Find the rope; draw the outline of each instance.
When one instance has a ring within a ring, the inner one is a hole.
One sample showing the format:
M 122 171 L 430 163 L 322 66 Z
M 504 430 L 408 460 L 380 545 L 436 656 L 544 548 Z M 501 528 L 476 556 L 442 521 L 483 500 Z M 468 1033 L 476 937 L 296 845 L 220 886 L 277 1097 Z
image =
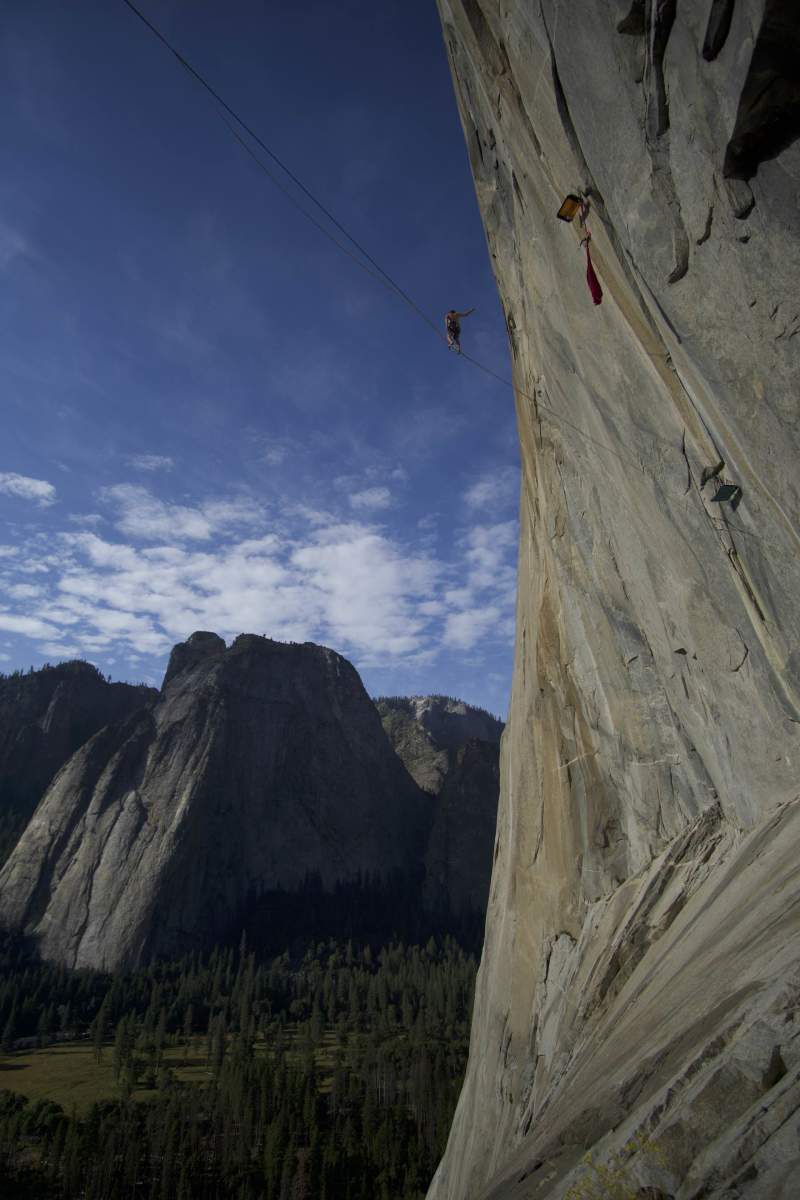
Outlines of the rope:
M 237 124 L 233 124 L 222 113 L 218 114 L 234 138 L 262 171 L 310 223 L 371 278 L 402 299 L 431 329 L 444 344 L 447 340 L 437 324 L 389 274 L 331 212 L 270 148 L 252 128 L 222 97 L 202 75 L 140 10 L 131 0 L 122 1 L 170 52 L 187 72 Z M 461 353 L 460 357 L 534 405 L 537 411 L 543 410 L 573 430 L 586 441 L 647 474 L 641 464 L 588 434 L 538 397 L 531 396 L 486 365 L 469 355 Z M 363 256 L 374 270 L 364 262 L 309 212 L 258 155 L 237 128 L 238 124 L 248 135 Z
M 123 0 L 124 4 L 132 11 L 153 35 L 171 52 L 181 65 L 214 99 L 273 161 L 301 191 L 356 248 L 398 294 L 441 336 L 437 326 L 430 317 L 419 308 L 412 299 L 348 231 L 330 211 L 269 147 L 243 118 L 239 115 L 161 32 L 136 6 L 131 0 Z
M 612 455 L 622 462 L 655 479 L 654 473 L 648 471 L 637 461 L 624 455 L 606 443 L 598 440 L 570 421 L 540 398 L 531 396 L 518 387 L 511 381 L 506 379 L 484 364 L 462 351 L 459 356 L 483 372 L 510 389 L 516 394 L 526 399 L 535 406 L 537 413 L 540 409 L 549 413 L 563 424 L 573 430 L 588 442 Z
M 234 138 L 270 180 L 309 221 L 344 254 L 371 278 L 404 301 L 430 328 L 444 344 L 447 340 L 439 326 L 387 272 L 333 214 L 270 148 L 252 128 L 223 98 L 202 75 L 140 10 L 131 0 L 122 0 L 125 5 L 170 52 L 187 72 L 267 155 L 293 183 L 365 259 L 365 263 L 313 216 L 259 157 L 237 128 L 220 112 L 220 117 Z M 571 429 L 589 443 L 656 480 L 657 476 L 641 464 L 587 433 L 541 399 L 530 395 L 486 365 L 468 354 L 460 353 L 461 358 L 532 404 L 537 413 L 541 410 Z M 678 454 L 672 442 L 653 434 L 654 439 L 665 443 Z M 742 529 L 736 530 L 763 541 L 761 535 Z M 581 213 L 581 224 L 592 237 L 586 225 L 587 211 Z M 557 2 L 554 35 L 557 28 L 559 7 Z
M 369 267 L 342 242 L 338 239 L 301 204 L 291 192 L 260 158 L 229 120 L 220 112 L 219 117 L 233 137 L 270 180 L 289 200 L 326 238 L 370 277 L 393 294 L 398 295 L 397 289 L 386 278 Z
M 371 278 L 391 292 L 405 299 L 402 293 L 388 281 L 384 274 L 379 275 L 367 266 L 342 242 L 331 234 L 307 209 L 300 205 L 290 191 L 259 157 L 234 126 L 222 113 L 218 115 L 233 137 L 270 180 L 311 223 L 335 246 Z M 459 356 L 501 384 L 532 403 L 539 409 L 549 412 L 588 441 L 639 470 L 643 470 L 641 464 L 621 454 L 611 447 L 588 434 L 538 397 L 533 397 L 518 388 L 515 384 L 465 352 L 460 351 Z M 434 330 L 440 339 L 446 343 L 446 338 L 434 325 Z M 433 327 L 433 322 L 426 319 Z

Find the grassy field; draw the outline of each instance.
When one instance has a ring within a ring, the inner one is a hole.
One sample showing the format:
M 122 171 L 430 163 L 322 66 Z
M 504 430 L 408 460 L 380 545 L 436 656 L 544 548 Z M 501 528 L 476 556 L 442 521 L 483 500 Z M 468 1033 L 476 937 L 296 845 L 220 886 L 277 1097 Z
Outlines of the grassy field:
M 47 1099 L 57 1102 L 68 1112 L 74 1108 L 80 1116 L 96 1101 L 119 1099 L 120 1091 L 112 1071 L 113 1048 L 110 1043 L 104 1048 L 102 1062 L 97 1062 L 93 1046 L 87 1040 L 0 1056 L 0 1088 L 20 1093 L 30 1100 Z M 212 1079 L 206 1064 L 206 1038 L 196 1036 L 189 1045 L 164 1047 L 164 1064 L 179 1082 L 202 1083 Z M 315 1055 L 317 1066 L 322 1073 L 320 1091 L 325 1094 L 331 1087 L 330 1071 L 333 1063 L 338 1040 L 333 1032 L 326 1032 Z M 139 1086 L 131 1094 L 134 1099 L 147 1099 L 157 1094 L 154 1090 Z M 267 1044 L 259 1038 L 256 1044 L 256 1054 L 267 1053 Z M 296 1034 L 292 1028 L 286 1031 L 289 1045 L 295 1040 Z
M 51 1099 L 62 1105 L 66 1111 L 76 1110 L 81 1115 L 96 1101 L 119 1098 L 119 1089 L 113 1076 L 111 1044 L 105 1048 L 102 1062 L 97 1063 L 92 1045 L 83 1041 L 3 1056 L 0 1060 L 0 1088 L 20 1093 L 30 1100 Z M 178 1080 L 188 1082 L 202 1082 L 211 1078 L 205 1064 L 205 1039 L 198 1039 L 189 1047 L 167 1047 L 163 1059 Z M 132 1094 L 136 1098 L 144 1099 L 156 1095 L 154 1091 L 139 1086 Z

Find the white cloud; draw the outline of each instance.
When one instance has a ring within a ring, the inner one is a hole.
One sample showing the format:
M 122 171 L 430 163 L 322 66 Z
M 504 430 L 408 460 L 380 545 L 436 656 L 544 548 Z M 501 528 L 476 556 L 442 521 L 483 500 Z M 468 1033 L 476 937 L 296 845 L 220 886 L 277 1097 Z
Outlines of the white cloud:
M 128 464 L 135 469 L 147 472 L 163 471 L 168 471 L 172 469 L 174 465 L 174 460 L 169 456 L 142 453 L 130 456 L 126 460 Z
M 334 644 L 363 663 L 394 662 L 413 655 L 420 662 L 434 653 L 436 629 L 444 610 L 436 595 L 444 566 L 391 540 L 385 533 L 359 521 L 340 524 L 320 520 L 303 522 L 291 539 L 274 533 L 201 547 L 190 544 L 143 546 L 109 541 L 90 531 L 61 534 L 62 551 L 52 572 L 54 580 L 46 594 L 16 598 L 26 606 L 18 613 L 0 611 L 0 629 L 28 636 L 42 643 L 43 653 L 54 653 L 52 646 L 68 646 L 83 654 L 108 652 L 163 655 L 173 643 L 199 628 L 210 628 L 229 638 L 241 632 L 259 632 L 288 640 L 315 640 Z M 12 583 L 18 590 L 32 585 Z
M 445 591 L 444 598 L 446 604 L 454 608 L 468 608 L 473 601 L 473 590 L 465 585 L 461 587 L 450 588 Z
M 496 515 L 497 510 L 502 510 L 516 504 L 519 492 L 519 470 L 515 467 L 508 466 L 485 474 L 475 481 L 464 494 L 465 503 L 472 508 L 493 510 L 488 515 Z
M 44 594 L 44 590 L 41 586 L 22 583 L 20 584 L 10 584 L 5 587 L 4 592 L 7 597 L 11 599 L 20 600 L 31 599 L 40 597 Z
M 423 602 L 418 605 L 418 611 L 425 616 L 437 617 L 445 614 L 447 610 L 445 604 L 438 600 L 432 600 Z
M 485 608 L 472 608 L 447 616 L 443 636 L 443 643 L 449 647 L 461 649 L 471 649 L 480 641 L 484 640 L 500 619 L 500 611 L 498 607 L 491 605 Z
M 51 569 L 51 565 L 46 557 L 42 559 L 31 558 L 15 565 L 19 573 L 29 575 L 37 575 L 48 574 Z
M 452 649 L 470 650 L 487 641 L 509 640 L 513 635 L 513 615 L 515 591 L 515 574 L 514 557 L 517 535 L 516 522 L 510 521 L 487 525 L 475 525 L 461 538 L 465 568 L 458 584 L 446 590 L 444 596 L 448 609 L 442 632 L 443 645 Z
M 10 472 L 0 472 L 0 491 L 19 498 L 35 502 L 41 507 L 47 507 L 55 503 L 56 497 L 56 488 L 48 482 Z
M 105 519 L 99 514 L 92 513 L 88 514 L 70 514 L 67 519 L 73 524 L 84 527 L 95 527 L 100 524 L 104 523 Z
M 333 478 L 333 486 L 337 491 L 367 496 L 365 507 L 370 507 L 369 497 L 373 491 L 388 495 L 388 490 L 385 485 L 387 481 L 402 485 L 408 482 L 408 473 L 402 465 L 398 464 L 391 466 L 386 460 L 385 456 L 369 445 L 356 443 L 356 455 L 359 462 L 359 470 L 341 474 Z
M 349 497 L 349 502 L 352 508 L 359 510 L 377 511 L 389 508 L 392 503 L 391 493 L 387 487 L 372 487 L 353 493 Z
M 510 641 L 513 618 L 516 526 L 512 521 L 474 525 L 461 533 L 447 561 L 436 555 L 417 534 L 411 545 L 371 519 L 376 507 L 367 505 L 344 522 L 325 510 L 286 504 L 272 516 L 267 528 L 264 510 L 247 495 L 201 499 L 184 505 L 160 499 L 144 488 L 121 483 L 101 493 L 114 510 L 115 537 L 66 523 L 60 535 L 34 534 L 18 553 L 3 555 L 1 632 L 31 639 L 40 652 L 49 656 L 143 657 L 152 672 L 174 643 L 198 629 L 212 629 L 228 639 L 247 631 L 287 640 L 311 640 L 332 645 L 364 668 L 430 664 L 445 648 L 480 656 L 483 642 Z
M 17 615 L 0 610 L 0 630 L 21 634 L 34 638 L 49 637 L 55 636 L 58 632 L 55 627 L 36 617 L 32 617 Z
M 145 540 L 171 539 L 204 541 L 232 526 L 243 524 L 255 524 L 263 519 L 262 507 L 246 497 L 223 500 L 207 500 L 196 508 L 159 500 L 143 487 L 130 484 L 120 484 L 102 489 L 101 498 L 117 507 L 118 513 L 116 525 L 121 532 Z
M 317 537 L 316 542 L 293 552 L 291 562 L 303 572 L 306 585 L 319 596 L 322 622 L 336 643 L 355 647 L 370 662 L 426 652 L 429 633 L 427 616 L 418 607 L 432 596 L 442 569 L 434 560 L 408 553 L 371 528 L 357 524 L 330 526 Z
M 517 538 L 517 522 L 510 521 L 489 525 L 480 525 L 473 528 L 465 538 L 466 552 L 465 557 L 469 565 L 468 584 L 472 589 L 500 589 L 513 588 L 515 581 L 515 569 L 512 558 Z
M 39 652 L 44 655 L 54 658 L 65 659 L 80 657 L 80 648 L 76 645 L 59 642 L 44 642 L 39 645 Z

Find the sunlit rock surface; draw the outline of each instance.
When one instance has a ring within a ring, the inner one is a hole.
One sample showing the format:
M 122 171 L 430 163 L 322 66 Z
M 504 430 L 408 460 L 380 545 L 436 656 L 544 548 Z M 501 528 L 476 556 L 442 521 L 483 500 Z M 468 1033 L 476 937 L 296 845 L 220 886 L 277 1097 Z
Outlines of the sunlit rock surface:
M 488 712 L 451 697 L 434 696 L 380 697 L 375 701 L 385 730 L 394 748 L 419 786 L 434 795 L 440 792 L 452 763 L 452 756 L 470 740 L 478 740 L 499 746 L 504 724 Z
M 523 473 L 516 658 L 511 713 L 503 743 L 497 849 L 467 1076 L 445 1156 L 429 1193 L 431 1200 L 499 1200 L 596 1194 L 597 1173 L 580 1161 L 588 1150 L 615 1172 L 626 1195 L 789 1198 L 800 1179 L 800 1008 L 800 538 L 798 530 L 798 370 L 800 354 L 800 154 L 796 67 L 800 10 L 789 3 L 653 1 L 569 4 L 552 0 L 438 0 L 454 86 L 511 344 Z M 591 188 L 591 249 L 605 299 L 596 307 L 587 287 L 580 229 L 554 217 L 565 194 Z M 722 479 L 741 487 L 739 507 L 713 501 Z
M 378 698 L 376 705 L 389 740 L 418 785 L 433 796 L 431 832 L 426 846 L 424 895 L 427 905 L 436 910 L 484 912 L 488 898 L 499 791 L 499 744 L 504 724 L 487 712 L 450 697 L 438 696 Z

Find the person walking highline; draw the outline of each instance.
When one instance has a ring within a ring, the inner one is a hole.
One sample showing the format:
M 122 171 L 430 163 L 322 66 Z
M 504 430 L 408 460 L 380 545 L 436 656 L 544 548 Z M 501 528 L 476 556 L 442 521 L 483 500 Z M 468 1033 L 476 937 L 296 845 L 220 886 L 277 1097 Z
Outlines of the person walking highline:
M 472 308 L 464 312 L 459 312 L 455 310 L 450 310 L 446 313 L 445 320 L 448 347 L 453 350 L 461 354 L 460 336 L 461 330 L 460 323 L 460 319 L 465 318 L 476 310 Z

